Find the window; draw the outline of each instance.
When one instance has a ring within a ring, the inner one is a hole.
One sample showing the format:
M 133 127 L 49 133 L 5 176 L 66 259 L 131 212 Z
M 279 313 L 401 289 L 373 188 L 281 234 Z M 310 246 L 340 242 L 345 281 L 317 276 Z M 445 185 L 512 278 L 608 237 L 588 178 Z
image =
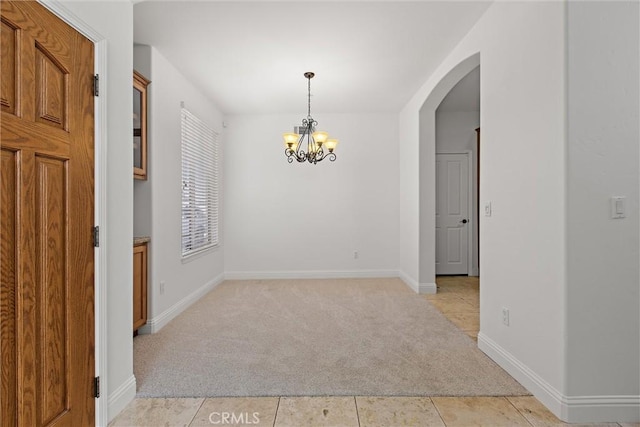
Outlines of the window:
M 218 134 L 211 129 L 203 122 L 183 107 L 181 115 L 182 131 L 182 223 L 181 227 L 182 239 L 182 257 L 186 258 L 214 246 L 218 245 L 218 214 L 219 208 L 218 191 Z

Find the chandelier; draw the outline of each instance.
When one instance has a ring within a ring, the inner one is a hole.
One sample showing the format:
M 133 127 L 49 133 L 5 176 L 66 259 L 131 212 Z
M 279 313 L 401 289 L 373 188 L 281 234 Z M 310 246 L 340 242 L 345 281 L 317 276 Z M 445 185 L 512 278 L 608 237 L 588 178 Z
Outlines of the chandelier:
M 312 72 L 305 72 L 304 77 L 308 79 L 308 114 L 306 118 L 302 120 L 302 126 L 297 127 L 300 133 L 295 132 L 283 134 L 285 146 L 285 153 L 290 164 L 295 160 L 299 162 L 307 162 L 315 164 L 327 158 L 331 161 L 335 161 L 336 157 L 334 150 L 338 143 L 338 139 L 329 138 L 329 133 L 322 131 L 316 131 L 317 122 L 312 118 L 310 113 L 311 107 L 310 80 L 316 75 Z M 306 152 L 305 149 L 305 140 L 306 142 Z

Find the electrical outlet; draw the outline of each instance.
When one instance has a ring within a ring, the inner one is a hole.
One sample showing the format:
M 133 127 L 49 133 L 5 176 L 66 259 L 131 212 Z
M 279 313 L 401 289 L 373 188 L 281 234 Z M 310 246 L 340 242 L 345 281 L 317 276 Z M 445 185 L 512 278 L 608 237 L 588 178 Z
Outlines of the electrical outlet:
M 160 284 L 160 294 L 163 295 L 165 291 L 165 281 L 161 281 Z
M 502 321 L 505 326 L 509 326 L 510 321 L 509 318 L 509 309 L 504 307 L 502 309 Z
M 358 251 L 354 251 L 353 255 L 354 259 L 358 259 L 359 258 L 359 254 Z

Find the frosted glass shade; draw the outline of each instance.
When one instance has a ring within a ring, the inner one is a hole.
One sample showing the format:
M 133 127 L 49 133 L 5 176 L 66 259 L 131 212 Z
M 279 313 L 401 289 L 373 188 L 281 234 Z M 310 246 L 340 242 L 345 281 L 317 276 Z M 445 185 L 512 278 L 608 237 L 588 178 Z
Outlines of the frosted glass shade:
M 312 134 L 312 136 L 317 145 L 320 147 L 326 142 L 329 136 L 330 135 L 326 132 L 322 131 L 317 131 Z
M 329 152 L 333 152 L 333 151 L 336 147 L 339 141 L 336 139 L 327 139 L 326 143 L 325 141 L 325 146 L 328 150 Z
M 295 133 L 284 133 L 283 135 L 285 146 L 294 150 L 296 149 L 299 139 L 299 135 Z

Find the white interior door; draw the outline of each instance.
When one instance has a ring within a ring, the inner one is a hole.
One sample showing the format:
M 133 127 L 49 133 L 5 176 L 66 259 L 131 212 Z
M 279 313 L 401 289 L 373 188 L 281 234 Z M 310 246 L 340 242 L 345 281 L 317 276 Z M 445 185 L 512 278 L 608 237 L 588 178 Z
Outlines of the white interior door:
M 468 261 L 469 253 L 469 171 L 468 154 L 436 154 L 436 275 L 466 275 L 469 271 Z

